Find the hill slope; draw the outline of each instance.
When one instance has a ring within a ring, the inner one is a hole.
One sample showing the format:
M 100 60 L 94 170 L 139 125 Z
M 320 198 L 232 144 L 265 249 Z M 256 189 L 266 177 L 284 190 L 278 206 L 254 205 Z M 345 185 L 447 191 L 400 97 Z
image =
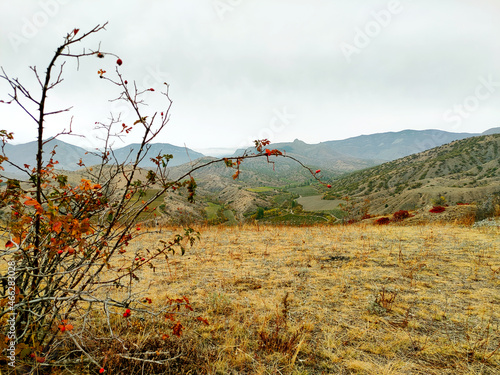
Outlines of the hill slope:
M 372 210 L 377 213 L 387 213 L 402 209 L 413 209 L 430 203 L 432 199 L 442 196 L 450 203 L 463 202 L 482 201 L 493 194 L 500 192 L 500 134 L 496 134 L 465 139 L 453 142 L 433 149 L 409 156 L 368 169 L 356 172 L 333 181 L 331 192 L 327 193 L 326 198 L 333 199 L 343 195 L 367 198 L 371 200 Z

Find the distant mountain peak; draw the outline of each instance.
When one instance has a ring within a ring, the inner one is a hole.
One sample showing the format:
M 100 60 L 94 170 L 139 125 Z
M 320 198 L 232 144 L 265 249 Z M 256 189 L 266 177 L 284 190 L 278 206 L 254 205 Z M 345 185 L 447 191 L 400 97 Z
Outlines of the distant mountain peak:
M 482 135 L 489 135 L 496 134 L 500 134 L 500 127 L 494 127 L 496 128 L 492 128 L 487 130 L 482 133 Z

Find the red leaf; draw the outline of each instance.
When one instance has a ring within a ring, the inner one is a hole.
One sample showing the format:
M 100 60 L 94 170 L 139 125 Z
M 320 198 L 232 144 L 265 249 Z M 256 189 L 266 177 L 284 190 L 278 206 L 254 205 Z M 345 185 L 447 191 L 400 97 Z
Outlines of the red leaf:
M 73 31 L 74 35 L 76 35 L 79 31 L 79 29 L 75 28 Z
M 10 248 L 15 246 L 15 245 L 10 239 L 5 245 L 6 248 Z

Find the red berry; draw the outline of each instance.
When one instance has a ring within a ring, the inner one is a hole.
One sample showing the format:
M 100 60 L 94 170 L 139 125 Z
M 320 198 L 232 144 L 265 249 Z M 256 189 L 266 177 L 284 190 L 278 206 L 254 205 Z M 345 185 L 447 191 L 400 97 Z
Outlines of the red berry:
M 329 185 L 327 185 L 327 188 L 331 188 L 332 187 L 329 183 Z
M 141 261 L 145 261 L 146 260 L 143 256 L 143 258 L 141 258 Z
M 117 65 L 121 66 L 123 62 L 120 58 L 118 58 L 116 64 L 117 62 Z
M 105 371 L 104 367 L 103 369 L 102 367 L 99 371 L 100 374 L 104 373 Z
M 134 259 L 137 261 L 140 259 L 137 257 Z
M 322 171 L 319 169 L 314 172 L 317 174 L 321 172 Z
M 62 254 L 63 252 L 63 250 L 58 250 L 58 254 Z
M 126 80 L 125 79 L 124 84 L 128 84 L 128 81 Z

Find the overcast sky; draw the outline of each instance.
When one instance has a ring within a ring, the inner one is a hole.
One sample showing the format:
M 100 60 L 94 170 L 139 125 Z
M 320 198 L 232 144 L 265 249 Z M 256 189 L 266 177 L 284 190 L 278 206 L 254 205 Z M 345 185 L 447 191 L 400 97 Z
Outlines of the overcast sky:
M 147 114 L 165 109 L 158 93 L 164 81 L 170 83 L 170 93 L 174 102 L 168 127 L 157 140 L 204 151 L 208 148 L 235 148 L 248 145 L 252 139 L 269 138 L 274 142 L 291 141 L 297 138 L 310 144 L 360 135 L 407 129 L 439 129 L 454 132 L 480 132 L 500 124 L 500 0 L 390 0 L 217 0 L 73 0 L 1 1 L 0 5 L 0 64 L 10 76 L 20 78 L 39 97 L 29 66 L 36 65 L 42 73 L 66 33 L 76 28 L 84 31 L 108 21 L 107 30 L 91 37 L 81 47 L 95 49 L 101 42 L 101 49 L 118 55 L 124 60 L 120 70 L 128 81 L 136 81 L 139 87 L 157 89 L 147 97 Z M 93 124 L 124 108 L 107 100 L 117 95 L 116 89 L 96 75 L 99 68 L 112 72 L 116 66 L 114 57 L 81 59 L 79 72 L 73 60 L 65 65 L 64 83 L 50 94 L 50 109 L 73 104 L 73 126 L 75 133 L 87 135 L 87 139 L 66 137 L 62 140 L 88 148 L 99 146 Z M 0 127 L 14 132 L 17 144 L 35 139 L 35 124 L 14 106 L 0 105 Z M 54 117 L 46 123 L 46 134 L 51 135 L 68 125 L 69 116 Z M 7 99 L 8 86 L 0 81 L 0 99 Z M 129 143 L 136 141 L 135 129 L 125 141 Z

